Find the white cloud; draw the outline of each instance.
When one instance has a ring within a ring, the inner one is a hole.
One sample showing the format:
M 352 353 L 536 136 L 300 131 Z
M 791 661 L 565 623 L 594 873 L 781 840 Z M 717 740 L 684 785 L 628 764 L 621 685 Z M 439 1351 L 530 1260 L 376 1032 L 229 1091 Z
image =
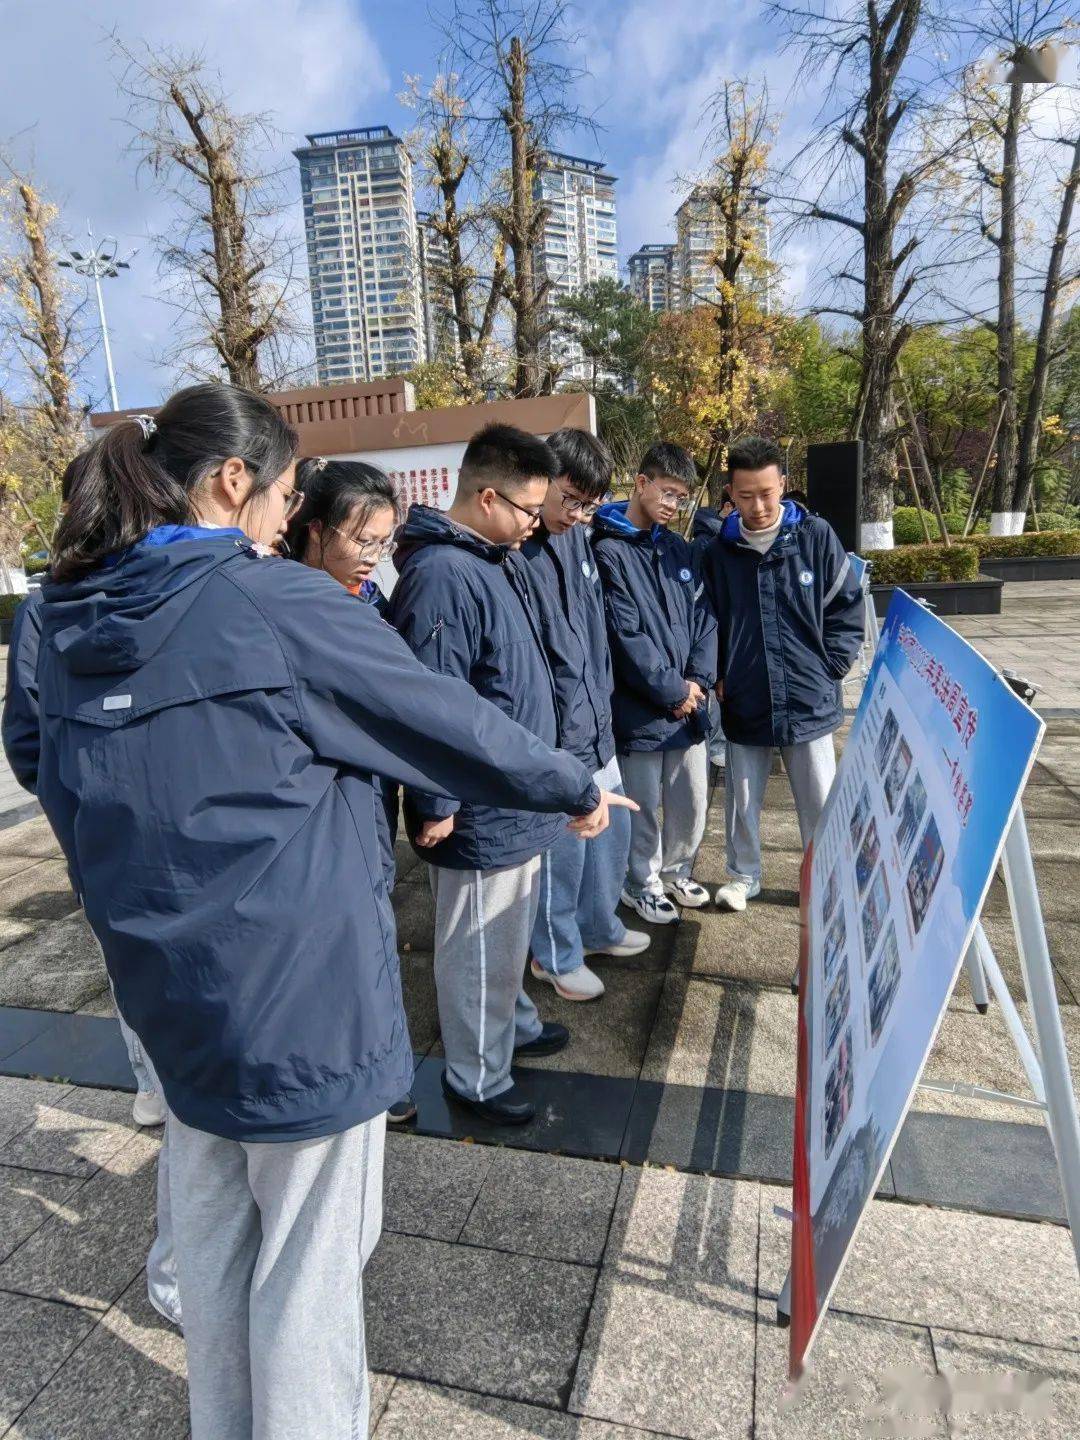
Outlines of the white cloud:
M 22 0 L 0 0 L 0 27 L 8 44 L 15 34 L 22 65 L 8 65 L 0 95 L 0 139 L 36 176 L 75 234 L 92 218 L 98 233 L 114 232 L 127 248 L 141 248 L 130 275 L 106 283 L 111 337 L 123 404 L 151 403 L 173 379 L 152 362 L 167 340 L 175 314 L 157 298 L 156 263 L 147 237 L 168 225 L 170 209 L 143 178 L 137 181 L 114 65 L 110 63 L 108 35 L 115 28 L 126 43 L 205 51 L 237 109 L 272 112 L 277 126 L 286 133 L 281 159 L 292 165 L 288 152 L 305 132 L 364 122 L 372 101 L 393 89 L 383 61 L 355 0 L 187 0 L 183 5 L 143 0 L 47 0 L 33 6 Z M 94 366 L 98 402 L 105 395 L 101 363 Z

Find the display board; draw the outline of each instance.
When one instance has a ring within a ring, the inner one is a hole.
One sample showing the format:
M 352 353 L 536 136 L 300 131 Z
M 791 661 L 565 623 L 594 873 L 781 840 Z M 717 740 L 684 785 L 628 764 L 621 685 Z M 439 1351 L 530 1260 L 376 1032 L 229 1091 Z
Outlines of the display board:
M 790 1370 L 799 1375 L 866 1207 L 876 1190 L 949 999 L 1041 737 L 1044 724 L 978 653 L 943 621 L 898 589 L 894 594 L 837 774 L 804 864 L 794 1176 Z

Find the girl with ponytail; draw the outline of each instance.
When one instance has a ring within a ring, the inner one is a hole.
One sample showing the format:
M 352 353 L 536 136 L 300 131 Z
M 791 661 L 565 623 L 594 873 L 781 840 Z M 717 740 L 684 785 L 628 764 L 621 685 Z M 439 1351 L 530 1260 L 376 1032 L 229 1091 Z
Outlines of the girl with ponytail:
M 152 418 L 118 421 L 80 458 L 42 605 L 38 673 L 41 743 L 37 790 L 104 954 L 119 1009 L 150 1057 L 165 1093 L 175 1252 L 187 1350 L 192 1440 L 251 1440 L 251 1435 L 354 1440 L 369 1424 L 360 1276 L 379 1232 L 385 1110 L 409 1088 L 414 1067 L 401 996 L 393 917 L 381 862 L 376 775 L 450 799 L 576 815 L 571 825 L 586 838 L 607 826 L 607 802 L 577 759 L 548 748 L 457 679 L 426 670 L 390 627 L 322 569 L 272 556 L 302 498 L 295 471 L 296 437 L 266 398 L 219 384 L 181 390 Z

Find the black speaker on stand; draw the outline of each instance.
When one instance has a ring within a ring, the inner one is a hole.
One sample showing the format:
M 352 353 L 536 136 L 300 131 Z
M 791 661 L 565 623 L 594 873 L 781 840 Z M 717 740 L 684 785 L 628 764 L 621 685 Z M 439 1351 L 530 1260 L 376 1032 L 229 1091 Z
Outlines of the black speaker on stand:
M 828 521 L 836 532 L 846 551 L 859 550 L 862 500 L 862 440 L 841 442 L 809 445 L 807 449 L 806 462 L 808 503 L 810 510 Z

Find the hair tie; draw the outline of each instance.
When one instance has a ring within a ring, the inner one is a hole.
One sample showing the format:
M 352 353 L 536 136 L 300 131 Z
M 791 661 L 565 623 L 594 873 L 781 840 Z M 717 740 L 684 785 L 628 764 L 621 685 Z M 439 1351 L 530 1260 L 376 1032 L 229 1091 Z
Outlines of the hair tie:
M 316 471 L 320 472 L 324 470 L 329 462 L 327 458 L 323 456 L 317 456 L 312 458 L 312 463 Z
M 147 414 L 140 414 L 130 417 L 139 425 L 145 444 L 156 433 L 158 428 L 153 417 Z

